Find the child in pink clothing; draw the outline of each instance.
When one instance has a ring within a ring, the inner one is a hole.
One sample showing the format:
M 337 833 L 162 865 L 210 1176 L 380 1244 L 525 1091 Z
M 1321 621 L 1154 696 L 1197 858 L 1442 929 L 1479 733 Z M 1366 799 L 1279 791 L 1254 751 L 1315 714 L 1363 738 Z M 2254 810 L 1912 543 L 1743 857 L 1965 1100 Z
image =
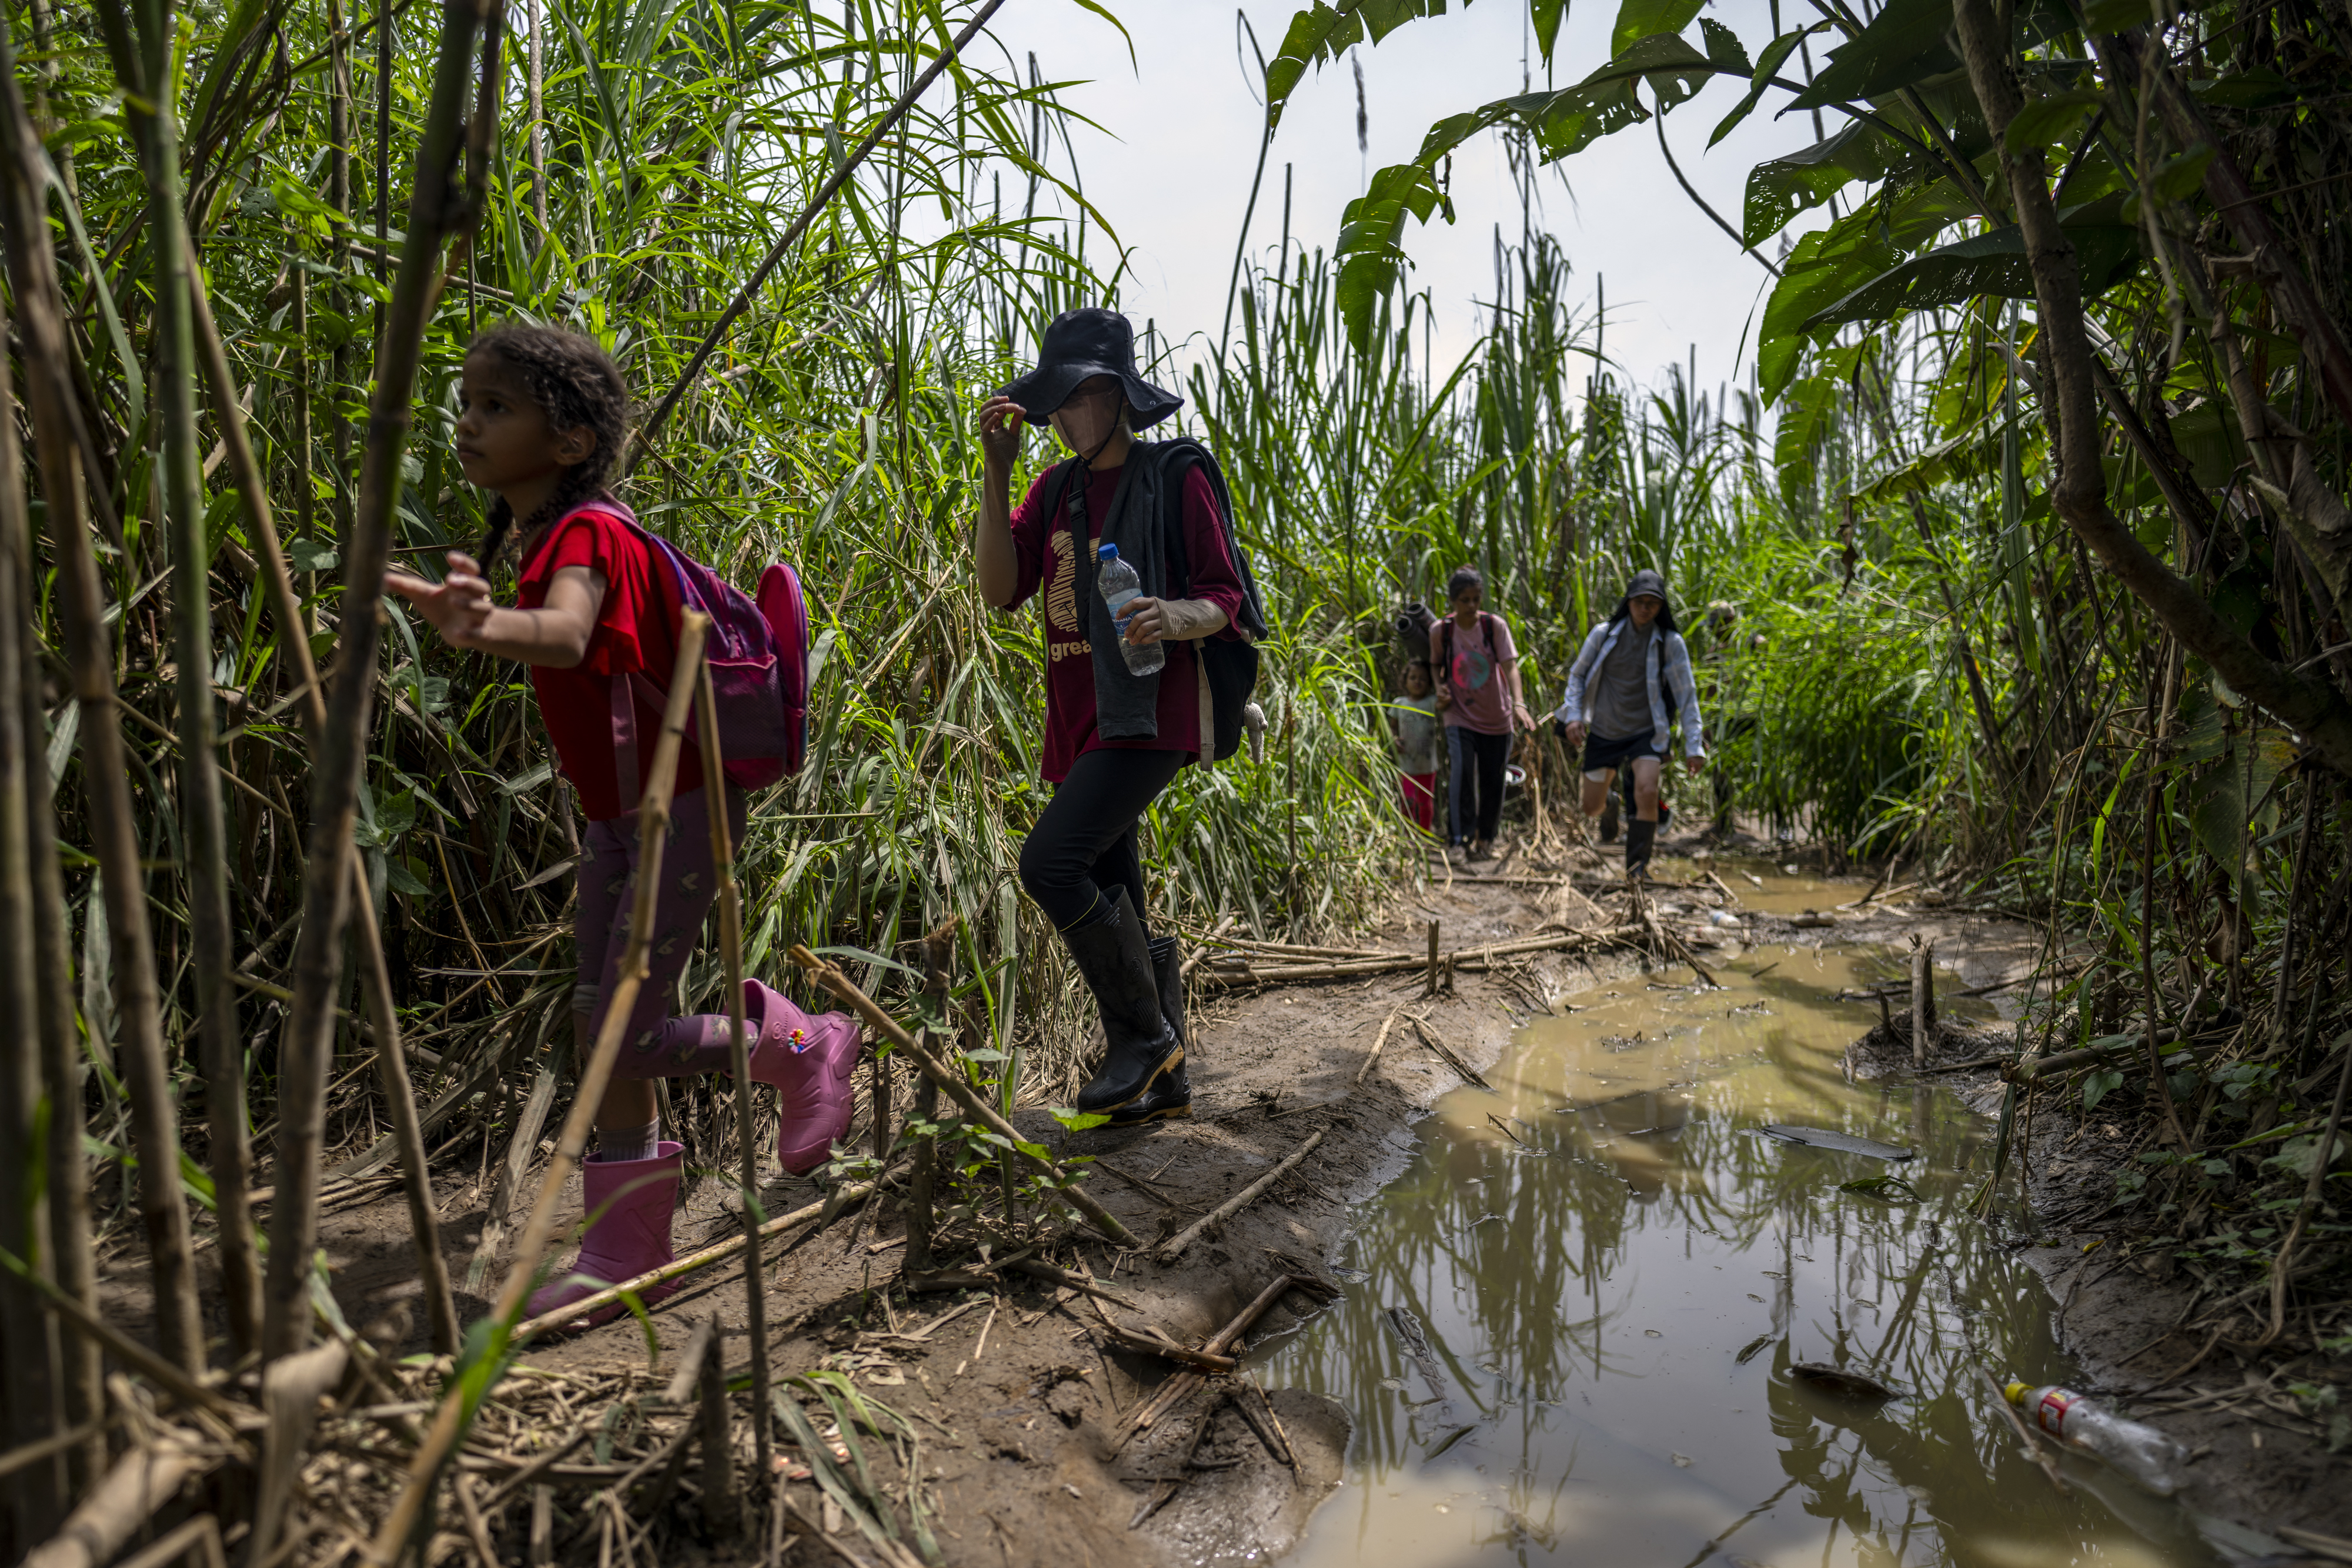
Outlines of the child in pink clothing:
M 455 446 L 465 476 L 499 496 L 478 558 L 453 550 L 440 583 L 395 572 L 383 587 L 409 601 L 454 645 L 518 661 L 530 669 L 543 726 L 588 822 L 578 873 L 573 1034 L 583 1065 L 616 990 L 640 870 L 635 742 L 659 734 L 659 698 L 676 666 L 678 591 L 629 510 L 603 488 L 622 446 L 627 396 L 616 366 L 591 339 L 547 328 L 508 326 L 478 338 L 465 361 Z M 709 813 L 723 808 L 735 842 L 745 829 L 746 796 L 725 779 L 705 779 L 698 747 L 680 751 L 644 979 L 595 1120 L 598 1149 L 582 1169 L 589 1223 L 574 1269 L 534 1295 L 528 1310 L 537 1317 L 672 1261 L 670 1223 L 682 1168 L 682 1144 L 662 1140 L 651 1079 L 724 1071 L 731 1065 L 733 1024 L 725 1013 L 671 1019 L 667 1007 L 718 892 Z M 808 1015 L 760 981 L 745 982 L 744 1012 L 751 1076 L 781 1090 L 780 1161 L 797 1175 L 821 1166 L 847 1128 L 859 1030 L 845 1014 Z M 515 532 L 523 539 L 515 607 L 492 602 L 487 570 Z M 623 1311 L 617 1302 L 582 1320 L 593 1325 Z M 676 1287 L 657 1284 L 640 1293 L 648 1303 Z
M 1397 741 L 1401 797 L 1406 815 L 1423 833 L 1434 832 L 1435 791 L 1440 758 L 1438 705 L 1426 660 L 1416 657 L 1406 662 L 1403 673 L 1404 695 L 1391 708 Z

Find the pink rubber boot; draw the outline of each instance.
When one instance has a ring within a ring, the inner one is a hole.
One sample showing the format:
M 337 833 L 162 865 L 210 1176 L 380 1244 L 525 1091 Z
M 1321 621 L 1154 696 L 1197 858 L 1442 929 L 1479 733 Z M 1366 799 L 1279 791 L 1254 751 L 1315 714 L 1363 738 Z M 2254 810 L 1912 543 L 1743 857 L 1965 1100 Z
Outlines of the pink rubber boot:
M 582 1165 L 584 1202 L 589 1219 L 581 1251 L 569 1271 L 534 1292 L 526 1310 L 530 1317 L 542 1315 L 673 1261 L 671 1219 L 683 1166 L 681 1142 L 659 1142 L 656 1157 L 640 1161 L 604 1162 L 592 1158 Z M 617 1301 L 597 1309 L 564 1329 L 593 1328 L 619 1316 L 628 1309 Z M 647 1286 L 637 1294 L 647 1307 L 677 1291 L 674 1281 Z
M 782 995 L 755 979 L 744 981 L 746 1031 L 753 1039 L 748 1063 L 752 1079 L 779 1089 L 781 1119 L 777 1155 L 786 1172 L 803 1176 L 827 1162 L 835 1142 L 847 1134 L 852 1113 L 851 1073 L 860 1053 L 857 1020 L 845 1013 L 806 1014 Z

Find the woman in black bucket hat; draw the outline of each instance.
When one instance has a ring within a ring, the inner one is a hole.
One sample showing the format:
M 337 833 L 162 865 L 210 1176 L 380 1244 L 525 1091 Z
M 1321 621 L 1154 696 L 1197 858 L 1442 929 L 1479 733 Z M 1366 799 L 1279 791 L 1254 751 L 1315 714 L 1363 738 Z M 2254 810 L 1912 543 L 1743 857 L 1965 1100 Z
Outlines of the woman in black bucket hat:
M 1165 419 L 1182 401 L 1137 374 L 1130 324 L 1116 311 L 1088 307 L 1059 316 L 1045 333 L 1038 366 L 986 402 L 978 416 L 984 464 L 973 556 L 982 597 L 1003 612 L 1041 595 L 1046 631 L 1046 722 L 1040 772 L 1056 789 L 1023 847 L 1019 867 L 1025 890 L 1051 919 L 1096 1000 L 1105 1033 L 1104 1061 L 1078 1097 L 1078 1107 L 1125 1125 L 1190 1112 L 1182 981 L 1173 937 L 1150 937 L 1137 832 L 1141 816 L 1182 766 L 1226 755 L 1233 645 L 1265 636 L 1265 618 L 1243 553 L 1232 537 L 1230 496 L 1213 457 L 1192 438 L 1137 442 L 1133 433 Z M 1074 455 L 1038 476 L 1017 507 L 1008 502 L 1024 423 L 1047 420 Z M 1124 635 L 1094 585 L 1099 552 L 1111 549 L 1139 575 L 1143 593 L 1127 603 Z M 1156 673 L 1134 674 L 1119 647 L 1165 642 L 1166 662 Z M 1211 639 L 1230 649 L 1209 658 Z

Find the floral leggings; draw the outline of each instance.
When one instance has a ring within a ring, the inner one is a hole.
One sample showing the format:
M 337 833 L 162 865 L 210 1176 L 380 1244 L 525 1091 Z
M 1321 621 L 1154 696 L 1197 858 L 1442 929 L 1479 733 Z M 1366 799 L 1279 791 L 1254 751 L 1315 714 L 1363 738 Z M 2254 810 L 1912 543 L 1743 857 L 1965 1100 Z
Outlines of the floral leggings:
M 638 992 L 614 1067 L 617 1077 L 642 1079 L 686 1076 L 725 1071 L 731 1063 L 729 1015 L 667 1016 L 677 986 L 719 890 L 711 852 L 708 788 L 680 795 L 673 802 L 654 906 L 654 930 L 647 959 L 649 973 Z M 572 1008 L 590 1015 L 592 1038 L 606 1018 L 605 999 L 616 989 L 636 893 L 639 851 L 637 815 L 634 813 L 587 824 L 577 876 L 576 940 L 578 970 Z M 740 845 L 746 821 L 746 796 L 732 786 L 724 786 L 731 841 Z

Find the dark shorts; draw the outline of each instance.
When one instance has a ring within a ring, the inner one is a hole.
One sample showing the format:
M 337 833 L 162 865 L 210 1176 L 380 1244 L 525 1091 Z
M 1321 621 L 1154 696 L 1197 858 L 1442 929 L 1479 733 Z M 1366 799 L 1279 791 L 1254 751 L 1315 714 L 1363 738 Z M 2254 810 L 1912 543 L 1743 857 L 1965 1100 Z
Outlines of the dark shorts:
M 1643 757 L 1663 758 L 1664 755 L 1655 745 L 1654 736 L 1645 732 L 1634 737 L 1610 737 L 1589 732 L 1582 752 L 1581 770 L 1588 774 L 1622 768 L 1627 762 Z

